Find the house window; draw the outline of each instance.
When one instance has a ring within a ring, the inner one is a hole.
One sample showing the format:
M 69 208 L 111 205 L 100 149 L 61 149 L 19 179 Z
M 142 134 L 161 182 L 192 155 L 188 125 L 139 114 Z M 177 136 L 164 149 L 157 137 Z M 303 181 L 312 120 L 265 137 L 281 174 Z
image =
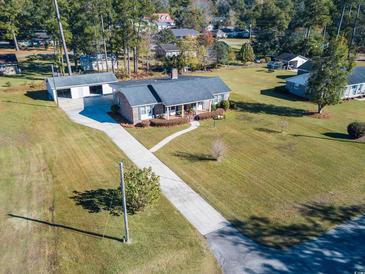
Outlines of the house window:
M 356 95 L 357 87 L 356 85 L 351 87 L 352 93 L 352 95 Z
M 216 104 L 217 104 L 224 100 L 224 95 L 222 94 L 218 94 L 220 95 L 215 95 L 214 98 L 213 103 Z
M 143 107 L 139 107 L 139 114 L 141 119 L 146 119 L 152 117 L 152 107 L 150 106 L 141 106 Z

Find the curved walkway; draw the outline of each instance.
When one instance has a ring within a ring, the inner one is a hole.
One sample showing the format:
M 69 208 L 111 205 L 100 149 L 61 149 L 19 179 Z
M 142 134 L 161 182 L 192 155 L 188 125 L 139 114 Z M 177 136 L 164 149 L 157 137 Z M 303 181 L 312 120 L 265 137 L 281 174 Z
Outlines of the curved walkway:
M 197 121 L 194 121 L 190 123 L 191 125 L 189 128 L 182 130 L 171 135 L 167 137 L 160 142 L 156 145 L 149 150 L 154 153 L 155 152 L 160 149 L 164 146 L 170 142 L 174 139 L 193 130 L 197 129 L 200 125 L 201 124 Z
M 96 106 L 83 110 L 83 100 L 73 100 L 69 103 L 61 102 L 61 106 L 69 117 L 75 122 L 105 132 L 138 168 L 150 167 L 160 178 L 161 189 L 164 195 L 189 222 L 206 238 L 209 246 L 225 274 L 248 273 L 262 274 L 275 273 L 300 274 L 321 273 L 344 273 L 352 274 L 361 271 L 365 271 L 365 216 L 338 227 L 318 238 L 287 250 L 277 250 L 266 248 L 245 237 L 236 229 L 218 212 L 154 155 L 118 124 L 109 117 L 106 113 L 110 107 Z

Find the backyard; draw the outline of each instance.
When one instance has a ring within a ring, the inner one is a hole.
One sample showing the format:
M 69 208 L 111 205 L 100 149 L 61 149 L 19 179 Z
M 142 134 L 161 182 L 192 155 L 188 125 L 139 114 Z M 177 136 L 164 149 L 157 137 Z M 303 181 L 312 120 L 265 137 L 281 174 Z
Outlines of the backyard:
M 335 225 L 343 222 L 355 216 L 365 213 L 365 170 L 363 166 L 365 159 L 365 143 L 357 143 L 347 138 L 346 128 L 349 123 L 356 120 L 364 120 L 365 114 L 364 102 L 355 100 L 326 108 L 331 119 L 318 119 L 305 115 L 307 111 L 315 111 L 315 105 L 292 96 L 281 90 L 274 90 L 274 87 L 284 85 L 283 79 L 294 74 L 286 71 L 267 72 L 264 68 L 244 68 L 240 69 L 224 69 L 204 75 L 219 75 L 234 90 L 231 99 L 236 102 L 237 110 L 228 111 L 225 121 L 204 121 L 198 129 L 176 139 L 157 152 L 157 156 L 162 160 L 206 199 L 245 234 L 260 242 L 271 246 L 284 248 L 319 235 Z M 226 147 L 225 159 L 221 162 L 211 161 L 211 146 L 215 139 L 222 139 Z M 143 141 L 143 129 L 136 136 Z
M 220 273 L 219 268 L 203 239 L 187 221 L 162 197 L 156 205 L 139 214 L 130 216 L 130 232 L 133 244 L 127 245 L 122 243 L 123 229 L 123 221 L 120 213 L 120 204 L 112 198 L 119 183 L 118 162 L 123 159 L 129 167 L 131 164 L 109 138 L 100 132 L 72 123 L 60 109 L 56 108 L 53 102 L 46 101 L 45 91 L 25 92 L 26 86 L 19 86 L 17 91 L 0 90 L 0 250 L 2 255 L 0 261 L 1 269 L 6 273 L 182 273 Z M 19 84 L 13 82 L 13 87 Z

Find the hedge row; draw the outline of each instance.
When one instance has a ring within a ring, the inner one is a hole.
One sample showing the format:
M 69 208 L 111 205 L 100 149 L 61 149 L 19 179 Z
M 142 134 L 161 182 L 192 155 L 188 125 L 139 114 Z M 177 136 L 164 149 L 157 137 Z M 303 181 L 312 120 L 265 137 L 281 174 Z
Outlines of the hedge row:
M 217 118 L 219 116 L 224 116 L 224 109 L 220 108 L 216 110 L 211 112 L 202 113 L 195 116 L 195 120 L 199 120 L 212 119 Z
M 154 127 L 170 127 L 185 124 L 189 122 L 189 118 L 187 117 L 180 117 L 182 118 L 170 119 L 172 120 L 158 119 L 151 119 L 150 121 L 150 125 Z

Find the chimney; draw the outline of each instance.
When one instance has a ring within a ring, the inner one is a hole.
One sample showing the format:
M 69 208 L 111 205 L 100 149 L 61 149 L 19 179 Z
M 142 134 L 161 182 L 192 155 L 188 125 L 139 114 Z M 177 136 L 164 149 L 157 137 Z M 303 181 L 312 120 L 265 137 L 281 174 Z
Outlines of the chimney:
M 173 68 L 171 72 L 171 79 L 178 79 L 178 70 L 175 68 Z

